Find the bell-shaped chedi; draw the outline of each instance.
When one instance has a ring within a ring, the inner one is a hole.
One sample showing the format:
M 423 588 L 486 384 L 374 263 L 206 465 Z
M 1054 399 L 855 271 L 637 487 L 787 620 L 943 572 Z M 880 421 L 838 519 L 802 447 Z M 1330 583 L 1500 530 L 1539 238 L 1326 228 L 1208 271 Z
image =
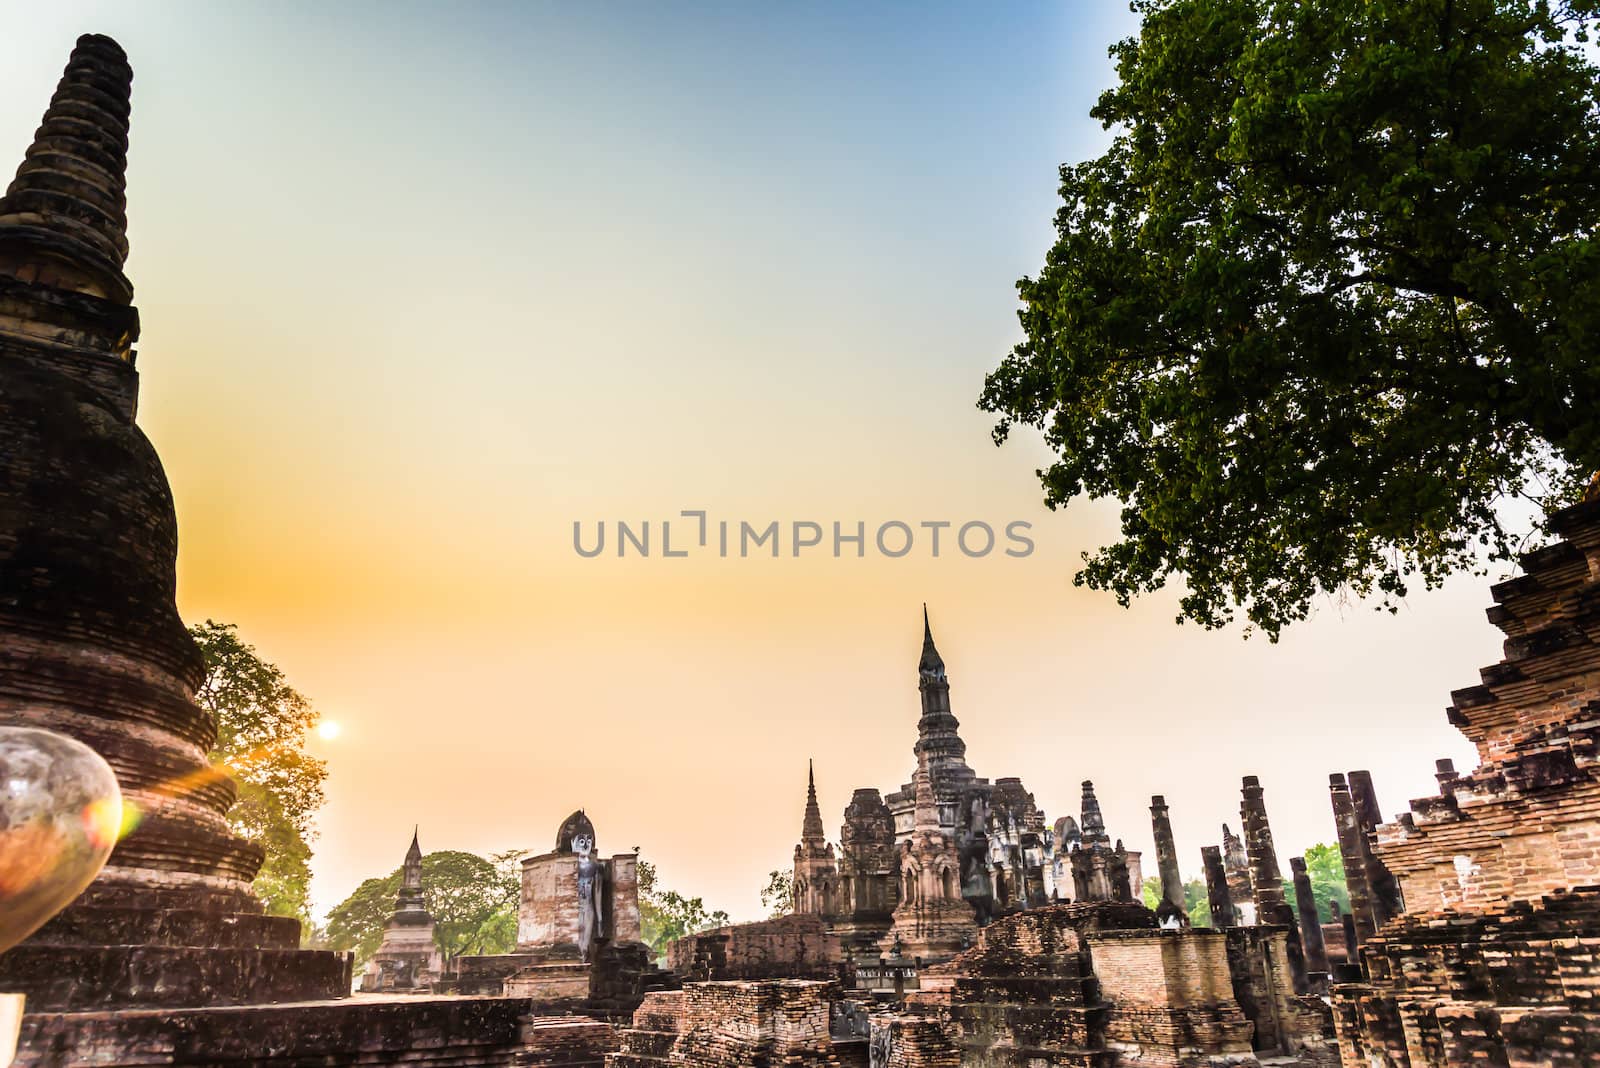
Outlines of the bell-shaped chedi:
M 81 37 L 25 163 L 0 204 L 0 722 L 42 727 L 78 738 L 107 758 L 136 817 L 99 878 L 74 905 L 0 960 L 0 989 L 25 992 L 31 1011 L 99 1006 L 211 1004 L 337 996 L 349 991 L 349 963 L 341 954 L 300 952 L 297 920 L 266 916 L 249 887 L 263 858 L 260 846 L 233 835 L 224 816 L 236 796 L 233 781 L 207 761 L 216 726 L 192 699 L 204 665 L 175 608 L 177 525 L 169 486 L 156 452 L 133 421 L 137 391 L 130 347 L 139 330 L 121 267 L 126 251 L 121 201 L 132 73 L 120 48 L 106 37 Z

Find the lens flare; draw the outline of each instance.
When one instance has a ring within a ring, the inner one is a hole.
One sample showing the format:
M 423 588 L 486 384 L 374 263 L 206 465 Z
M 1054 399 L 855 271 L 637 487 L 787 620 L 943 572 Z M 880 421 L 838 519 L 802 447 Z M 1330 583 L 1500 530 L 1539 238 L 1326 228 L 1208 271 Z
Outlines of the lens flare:
M 124 802 L 119 798 L 99 798 L 84 807 L 82 817 L 86 836 L 95 848 L 112 845 L 133 828 L 126 823 L 133 814 L 134 807 L 131 802 Z

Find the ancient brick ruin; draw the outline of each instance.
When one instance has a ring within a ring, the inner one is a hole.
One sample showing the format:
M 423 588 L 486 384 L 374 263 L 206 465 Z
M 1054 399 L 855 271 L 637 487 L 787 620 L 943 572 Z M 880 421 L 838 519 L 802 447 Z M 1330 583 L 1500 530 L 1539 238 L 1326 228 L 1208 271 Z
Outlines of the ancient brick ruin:
M 872 1016 L 880 1064 L 1243 1065 L 1268 1055 L 1307 1065 L 1334 1063 L 1331 1015 L 1310 990 L 1298 918 L 1287 902 L 1261 788 L 1253 776 L 1244 780 L 1241 808 L 1246 834 L 1205 852 L 1218 919 L 1215 930 L 1193 928 L 1185 912 L 1178 857 L 1165 798 L 1152 797 L 1151 813 L 1163 899 L 1157 912 L 1142 904 L 1140 857 L 1110 837 L 1092 782 L 1083 781 L 1080 818 L 1064 817 L 1046 831 L 1045 817 L 1017 779 L 981 780 L 966 764 L 944 666 L 926 622 L 918 672 L 921 707 L 913 782 L 882 800 L 872 788 L 853 792 L 836 849 L 825 838 L 812 775 L 808 780 L 794 875 L 796 915 L 689 935 L 669 948 L 668 964 L 687 981 L 684 997 L 742 980 L 742 989 L 772 991 L 782 979 L 838 980 L 841 998 L 881 1004 L 887 1013 Z M 623 1065 L 683 1054 L 656 1001 L 612 1059 Z
M 1141 857 L 1110 835 L 1091 781 L 1082 781 L 1079 813 L 1050 823 L 1018 778 L 981 779 L 969 764 L 925 611 L 914 771 L 897 790 L 854 789 L 836 843 L 828 840 L 810 768 L 793 871 L 794 915 L 695 933 L 670 946 L 662 972 L 641 940 L 635 855 L 601 856 L 594 826 L 580 809 L 560 825 L 552 851 L 523 860 L 516 951 L 441 961 L 425 905 L 421 848 L 414 835 L 384 939 L 352 997 L 349 955 L 300 949 L 297 921 L 267 916 L 249 888 L 263 854 L 228 830 L 234 784 L 206 760 L 216 728 L 193 700 L 202 665 L 173 605 L 177 530 L 165 472 L 137 425 L 139 323 L 127 277 L 123 184 L 132 76 L 125 54 L 107 37 L 80 38 L 33 143 L 0 206 L 0 719 L 79 737 L 106 757 L 140 818 L 86 894 L 0 960 L 0 990 L 28 995 L 19 1065 L 142 1065 L 735 1066 L 1197 1068 L 1274 1063 L 1372 1068 L 1600 1065 L 1600 877 L 1600 501 L 1554 516 L 1559 542 L 1522 558 L 1523 575 L 1494 587 L 1490 617 L 1506 634 L 1505 659 L 1454 696 L 1449 719 L 1479 747 L 1480 766 L 1464 775 L 1441 761 L 1438 793 L 1385 824 L 1370 774 L 1332 774 L 1329 798 L 1351 907 L 1324 921 L 1302 857 L 1287 857 L 1297 905 L 1291 907 L 1259 780 L 1243 778 L 1239 830 L 1201 849 L 1211 927 L 1186 914 L 1179 854 L 1164 796 L 1150 798 L 1160 895 L 1155 911 L 1143 906 Z
M 5 373 L 0 412 L 0 635 L 0 714 L 6 722 L 52 729 L 83 741 L 107 758 L 139 819 L 89 890 L 74 905 L 0 960 L 0 987 L 26 993 L 34 1010 L 81 1010 L 112 1006 L 189 1006 L 340 996 L 350 988 L 349 961 L 338 954 L 299 950 L 299 923 L 266 915 L 249 887 L 262 860 L 261 846 L 234 836 L 224 818 L 236 789 L 205 757 L 215 738 L 215 724 L 192 700 L 204 665 L 174 606 L 177 528 L 168 482 L 154 451 L 134 422 L 139 390 L 134 348 L 140 328 L 122 266 L 127 253 L 124 186 L 132 72 L 120 47 L 106 37 L 84 36 L 76 46 L 31 147 L 0 205 L 0 355 Z
M 1344 1063 L 1352 1068 L 1436 1068 L 1457 1064 L 1574 1066 L 1600 1064 L 1600 1020 L 1594 999 L 1600 983 L 1600 720 L 1600 502 L 1590 501 L 1558 513 L 1549 524 L 1561 541 L 1521 558 L 1522 575 L 1493 587 L 1489 619 L 1506 633 L 1504 660 L 1482 671 L 1481 683 L 1453 693 L 1448 718 L 1479 748 L 1479 768 L 1461 775 L 1446 760 L 1438 766 L 1439 796 L 1417 800 L 1394 822 L 1379 825 L 1368 778 L 1333 776 L 1332 791 L 1351 902 L 1351 926 L 1365 976 L 1332 991 Z

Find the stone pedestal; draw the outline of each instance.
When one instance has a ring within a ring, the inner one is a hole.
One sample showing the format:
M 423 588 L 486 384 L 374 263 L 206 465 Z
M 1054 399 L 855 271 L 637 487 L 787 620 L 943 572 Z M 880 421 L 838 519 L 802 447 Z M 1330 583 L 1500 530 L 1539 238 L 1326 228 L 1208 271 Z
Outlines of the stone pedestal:
M 524 859 L 519 913 L 517 953 L 525 953 L 561 947 L 579 946 L 580 907 L 578 885 L 579 857 L 571 853 L 554 852 Z M 595 862 L 602 873 L 603 885 L 599 939 L 626 944 L 640 941 L 641 935 L 637 888 L 637 857 L 630 852 Z
M 397 917 L 387 923 L 380 948 L 369 962 L 361 983 L 363 992 L 431 991 L 442 972 L 442 958 L 434 940 L 434 926 L 430 918 L 424 925 L 406 924 Z

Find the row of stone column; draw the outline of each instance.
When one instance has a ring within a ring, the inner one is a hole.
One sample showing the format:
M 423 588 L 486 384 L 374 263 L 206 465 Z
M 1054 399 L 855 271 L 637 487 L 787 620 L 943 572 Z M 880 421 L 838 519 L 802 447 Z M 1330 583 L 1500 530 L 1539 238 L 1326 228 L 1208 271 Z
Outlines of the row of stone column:
M 1213 928 L 1222 929 L 1258 923 L 1284 927 L 1287 933 L 1287 953 L 1296 993 L 1325 987 L 1328 965 L 1315 905 L 1302 858 L 1292 858 L 1300 917 L 1288 903 L 1264 802 L 1264 793 L 1257 777 L 1249 775 L 1243 779 L 1241 809 L 1243 839 L 1235 838 L 1225 824 L 1223 829 L 1226 854 L 1215 845 L 1201 848 Z M 1151 801 L 1152 824 L 1162 891 L 1157 915 L 1163 926 L 1186 926 L 1189 922 L 1184 906 L 1184 892 L 1169 813 L 1164 797 L 1157 795 Z M 1302 925 L 1308 923 L 1316 934 L 1302 936 Z M 1249 909 L 1234 905 L 1236 891 Z
M 1382 820 L 1370 772 L 1359 770 L 1343 774 L 1330 774 L 1330 793 L 1340 854 L 1350 903 L 1345 922 L 1347 960 L 1352 967 L 1359 965 L 1361 947 L 1390 919 L 1405 911 L 1397 880 L 1376 855 L 1371 846 L 1373 830 Z M 1453 764 L 1445 759 L 1438 766 L 1440 780 L 1454 776 Z
M 1297 905 L 1289 906 L 1258 777 L 1245 776 L 1241 785 L 1241 835 L 1235 836 L 1224 823 L 1222 846 L 1204 846 L 1201 851 L 1212 924 L 1217 929 L 1244 925 L 1267 924 L 1287 927 L 1289 960 L 1298 992 L 1326 988 L 1330 966 L 1322 925 L 1304 857 L 1289 858 Z M 1405 911 L 1397 881 L 1372 850 L 1373 831 L 1382 818 L 1370 772 L 1363 770 L 1329 776 L 1338 845 L 1351 906 L 1342 916 L 1335 901 L 1333 921 L 1343 924 L 1348 965 L 1359 966 L 1361 948 L 1387 921 Z M 1163 926 L 1185 926 L 1189 923 L 1169 811 L 1163 796 L 1151 797 L 1152 824 L 1161 884 L 1161 898 L 1157 911 Z M 1443 789 L 1456 775 L 1449 760 L 1439 761 L 1437 776 Z

